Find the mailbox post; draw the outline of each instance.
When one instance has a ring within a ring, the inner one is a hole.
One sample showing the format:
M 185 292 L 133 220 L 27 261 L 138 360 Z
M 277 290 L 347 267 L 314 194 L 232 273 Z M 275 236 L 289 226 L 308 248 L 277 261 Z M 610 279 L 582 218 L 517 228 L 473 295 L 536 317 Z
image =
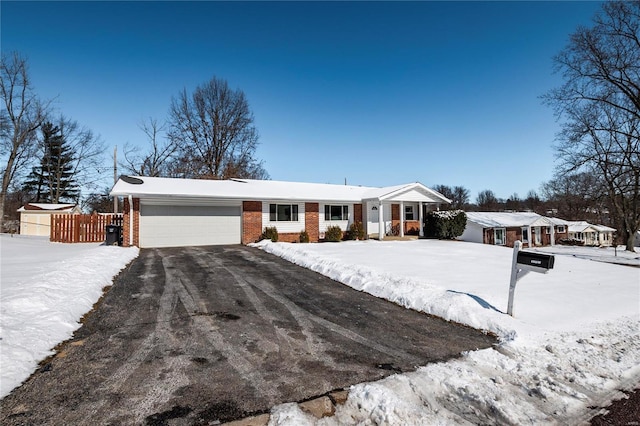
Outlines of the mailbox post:
M 512 265 L 507 312 L 509 315 L 513 316 L 514 293 L 517 281 L 530 272 L 546 273 L 553 268 L 555 259 L 553 255 L 524 251 L 520 251 L 522 244 L 519 240 L 514 243 L 514 248 L 512 261 Z

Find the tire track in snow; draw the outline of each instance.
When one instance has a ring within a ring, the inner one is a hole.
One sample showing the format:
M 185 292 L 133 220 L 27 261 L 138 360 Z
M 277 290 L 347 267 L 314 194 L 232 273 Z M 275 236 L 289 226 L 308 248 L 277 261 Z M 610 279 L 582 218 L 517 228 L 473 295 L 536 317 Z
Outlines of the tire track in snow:
M 275 345 L 274 351 L 277 351 L 283 362 L 289 366 L 289 373 L 304 374 L 304 370 L 298 365 L 298 358 L 293 354 L 298 350 L 312 355 L 314 359 L 321 362 L 327 366 L 335 369 L 335 365 L 330 365 L 324 361 L 329 357 L 326 353 L 326 346 L 312 331 L 312 324 L 304 317 L 291 313 L 292 317 L 300 327 L 302 335 L 306 338 L 302 341 L 291 337 L 286 330 L 275 324 L 282 319 L 276 317 L 265 305 L 255 292 L 249 282 L 240 274 L 224 265 L 215 255 L 194 248 L 190 251 L 198 254 L 194 256 L 198 265 L 205 269 L 210 268 L 212 263 L 223 269 L 232 276 L 260 317 L 272 326 L 276 334 L 279 343 Z M 290 385 L 296 382 L 283 376 L 278 379 Z M 330 388 L 330 383 L 323 379 L 320 383 L 323 387 Z M 262 346 L 273 342 L 267 342 L 263 339 Z M 286 345 L 289 350 L 283 350 L 282 345 Z M 206 262 L 201 256 L 206 255 Z
M 164 290 L 159 300 L 155 329 L 143 341 L 138 348 L 115 373 L 108 377 L 100 386 L 97 391 L 98 394 L 117 394 L 130 378 L 148 358 L 153 351 L 158 349 L 159 345 L 168 347 L 175 346 L 180 343 L 173 336 L 170 325 L 170 321 L 175 312 L 179 298 L 176 287 L 167 276 L 165 267 Z M 169 365 L 173 380 L 164 382 L 162 387 L 155 386 L 151 392 L 147 391 L 142 393 L 139 397 L 131 398 L 126 406 L 120 406 L 115 409 L 111 408 L 104 408 L 107 398 L 102 398 L 91 411 L 94 415 L 90 418 L 118 419 L 121 415 L 129 416 L 133 414 L 137 422 L 141 422 L 152 405 L 164 402 L 174 390 L 189 383 L 187 377 L 179 372 L 179 366 L 170 361 Z M 156 263 L 159 251 L 154 250 L 153 255 L 145 263 L 145 289 L 151 293 L 154 281 L 147 279 L 156 276 L 151 272 Z M 94 422 L 88 421 L 83 424 L 90 425 Z M 142 382 L 143 389 L 146 382 Z
M 257 288 L 270 297 L 285 306 L 294 318 L 306 321 L 306 318 L 327 329 L 346 338 L 376 351 L 398 359 L 409 360 L 417 366 L 424 363 L 423 359 L 376 342 L 369 339 L 355 332 L 314 314 L 306 310 L 282 295 L 270 284 L 266 280 L 249 278 L 246 281 L 251 285 Z M 243 251 L 243 257 L 248 260 L 258 263 L 265 263 L 252 254 Z
M 201 314 L 191 317 L 196 329 L 202 333 L 207 340 L 227 359 L 228 364 L 256 390 L 258 394 L 271 395 L 271 387 L 267 385 L 262 374 L 253 367 L 254 363 L 250 362 L 251 354 L 244 348 L 235 347 L 227 343 L 223 335 L 215 330 L 216 326 L 210 316 L 204 315 L 208 313 L 206 303 L 201 297 L 196 287 L 172 262 L 169 258 L 165 257 L 163 261 L 168 282 L 180 283 L 175 287 L 180 299 L 189 314 Z

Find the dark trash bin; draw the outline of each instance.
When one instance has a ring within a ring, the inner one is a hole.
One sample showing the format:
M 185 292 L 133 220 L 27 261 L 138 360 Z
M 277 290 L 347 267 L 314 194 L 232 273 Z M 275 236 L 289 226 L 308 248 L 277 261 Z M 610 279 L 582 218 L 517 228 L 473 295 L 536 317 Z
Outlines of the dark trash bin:
M 122 227 L 117 225 L 106 225 L 106 245 L 117 245 L 122 246 Z

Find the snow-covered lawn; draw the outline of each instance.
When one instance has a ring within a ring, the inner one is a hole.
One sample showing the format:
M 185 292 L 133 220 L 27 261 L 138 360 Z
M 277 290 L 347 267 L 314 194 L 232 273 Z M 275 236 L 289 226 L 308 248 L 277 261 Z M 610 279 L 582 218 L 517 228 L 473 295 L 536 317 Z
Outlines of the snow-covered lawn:
M 590 416 L 587 406 L 602 405 L 615 396 L 615 389 L 636 387 L 640 381 L 640 268 L 602 262 L 615 260 L 611 250 L 592 252 L 600 261 L 585 260 L 585 249 L 558 248 L 554 270 L 546 275 L 531 273 L 517 283 L 514 318 L 505 315 L 512 253 L 511 249 L 478 244 L 424 240 L 410 242 L 348 242 L 333 244 L 287 244 L 260 242 L 259 247 L 357 288 L 403 305 L 498 334 L 502 342 L 494 349 L 473 351 L 456 360 L 420 367 L 414 372 L 395 375 L 380 381 L 352 386 L 347 404 L 339 407 L 334 417 L 316 420 L 301 412 L 296 404 L 284 404 L 273 408 L 271 424 L 576 424 Z M 0 325 L 0 398 L 32 374 L 39 361 L 52 354 L 52 348 L 70 337 L 79 326 L 78 320 L 89 311 L 118 272 L 138 254 L 138 250 L 85 244 L 50 244 L 46 239 L 0 235 L 1 264 Z M 618 252 L 618 258 L 637 265 L 640 261 L 635 255 Z
M 59 343 L 71 337 L 74 331 L 80 327 L 79 319 L 92 308 L 93 304 L 99 300 L 105 286 L 111 285 L 113 277 L 133 259 L 138 255 L 138 248 L 127 249 L 90 243 L 78 244 L 68 244 L 50 243 L 46 237 L 11 236 L 7 234 L 0 235 L 0 398 L 5 396 L 28 377 L 36 369 L 39 362 L 54 353 L 52 349 Z
M 347 404 L 339 407 L 334 417 L 315 421 L 292 403 L 274 407 L 271 423 L 279 424 L 578 424 L 594 415 L 586 407 L 603 405 L 618 395 L 615 390 L 635 388 L 640 384 L 640 268 L 610 263 L 620 261 L 640 266 L 640 256 L 611 249 L 557 247 L 543 250 L 556 252 L 555 268 L 547 274 L 530 273 L 519 281 L 515 292 L 514 317 L 506 316 L 512 249 L 487 245 L 450 241 L 421 240 L 409 242 L 385 242 L 371 241 L 317 244 L 258 243 L 258 247 L 356 288 L 405 306 L 495 333 L 502 341 L 496 348 L 470 352 L 457 360 L 421 367 L 415 372 L 396 375 L 374 383 L 364 383 L 352 387 Z

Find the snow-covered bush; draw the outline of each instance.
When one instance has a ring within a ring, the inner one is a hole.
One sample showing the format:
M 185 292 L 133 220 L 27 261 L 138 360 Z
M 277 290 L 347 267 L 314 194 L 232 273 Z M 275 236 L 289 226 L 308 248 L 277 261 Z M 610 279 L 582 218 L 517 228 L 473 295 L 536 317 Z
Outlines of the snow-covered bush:
M 427 213 L 425 220 L 425 235 L 427 238 L 448 239 L 454 239 L 463 233 L 466 226 L 467 217 L 463 210 L 454 210 L 452 211 L 435 211 Z

